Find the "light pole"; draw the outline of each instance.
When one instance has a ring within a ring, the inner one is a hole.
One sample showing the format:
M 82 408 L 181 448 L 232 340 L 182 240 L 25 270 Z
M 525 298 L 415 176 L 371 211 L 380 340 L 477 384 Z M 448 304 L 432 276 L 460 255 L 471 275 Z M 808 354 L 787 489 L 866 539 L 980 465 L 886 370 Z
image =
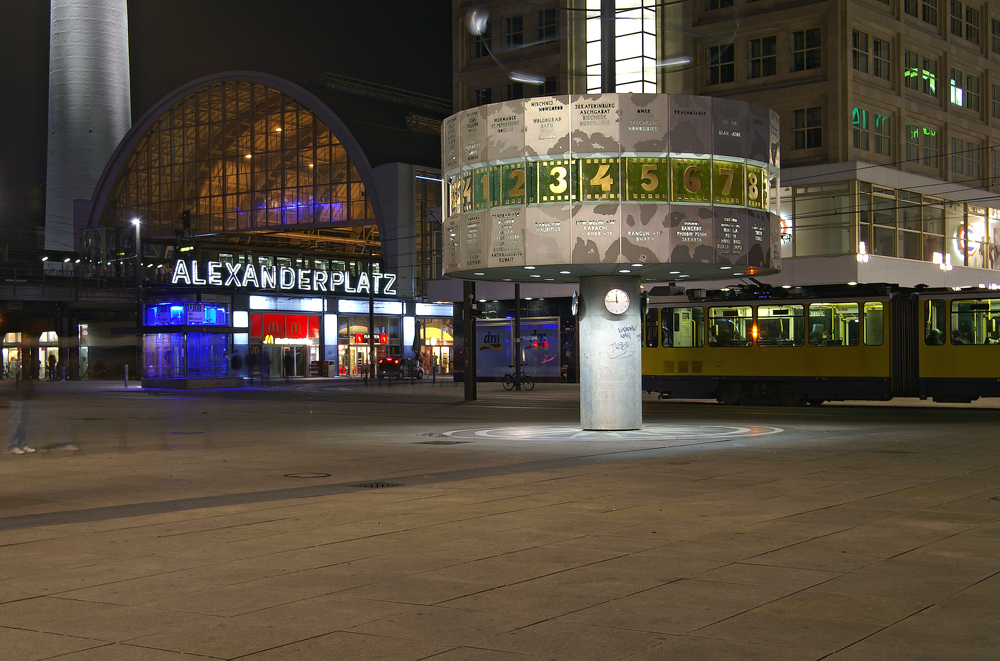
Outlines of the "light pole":
M 140 359 L 141 354 L 142 338 L 140 330 L 143 324 L 142 311 L 141 268 L 141 260 L 142 256 L 140 232 L 141 222 L 139 218 L 133 218 L 131 221 L 135 229 L 135 268 L 136 308 L 136 326 L 137 330 L 136 341 L 136 379 L 141 374 Z M 128 375 L 128 369 L 126 364 L 125 379 L 126 388 L 127 387 Z

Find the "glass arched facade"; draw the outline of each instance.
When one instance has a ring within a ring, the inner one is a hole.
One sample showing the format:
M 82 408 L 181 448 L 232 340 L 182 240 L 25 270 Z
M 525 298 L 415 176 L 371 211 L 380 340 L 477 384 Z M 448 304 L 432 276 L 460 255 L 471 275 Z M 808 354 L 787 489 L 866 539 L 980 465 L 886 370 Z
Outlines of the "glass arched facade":
M 292 225 L 322 227 L 332 223 L 375 218 L 360 177 L 341 143 L 319 119 L 293 98 L 265 85 L 247 82 L 223 82 L 210 85 L 187 96 L 154 122 L 122 167 L 100 219 L 101 226 L 122 226 L 138 216 L 143 222 L 145 235 L 170 237 L 185 224 L 181 215 L 187 210 L 192 233 L 251 231 Z

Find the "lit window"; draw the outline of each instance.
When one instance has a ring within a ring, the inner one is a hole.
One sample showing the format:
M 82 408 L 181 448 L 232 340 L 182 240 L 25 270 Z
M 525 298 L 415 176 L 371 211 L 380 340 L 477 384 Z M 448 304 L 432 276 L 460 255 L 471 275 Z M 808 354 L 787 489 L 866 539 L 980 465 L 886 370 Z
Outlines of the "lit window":
M 905 123 L 905 157 L 906 161 L 915 163 L 919 162 L 920 146 L 920 126 L 915 124 Z
M 951 100 L 952 104 L 965 107 L 971 110 L 978 111 L 980 108 L 980 81 L 978 75 L 971 73 L 965 73 L 958 69 L 952 67 L 950 84 Z
M 891 120 L 888 116 L 875 113 L 873 126 L 874 146 L 873 151 L 878 154 L 888 156 L 892 156 L 891 139 Z
M 657 33 L 657 8 L 661 3 L 657 0 L 614 0 L 615 12 L 615 54 L 614 89 L 602 91 L 621 92 L 656 92 Z M 586 85 L 588 93 L 600 93 L 602 89 L 601 35 L 602 29 L 601 10 L 602 0 L 586 0 Z
M 921 127 L 921 145 L 922 149 L 921 156 L 921 163 L 926 166 L 933 167 L 938 167 L 938 162 L 939 149 L 938 142 L 938 131 L 925 127 Z
M 853 136 L 853 147 L 864 151 L 869 151 L 870 130 L 869 125 L 869 116 L 867 110 L 855 107 L 852 112 Z

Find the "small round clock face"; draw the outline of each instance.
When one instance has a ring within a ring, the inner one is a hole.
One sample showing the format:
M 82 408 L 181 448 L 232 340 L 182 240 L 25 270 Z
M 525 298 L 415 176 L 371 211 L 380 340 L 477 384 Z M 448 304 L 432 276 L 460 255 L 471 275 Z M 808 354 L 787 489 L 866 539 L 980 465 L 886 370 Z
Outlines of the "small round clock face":
M 613 314 L 622 314 L 629 308 L 629 296 L 624 290 L 616 288 L 607 292 L 604 300 L 607 310 Z

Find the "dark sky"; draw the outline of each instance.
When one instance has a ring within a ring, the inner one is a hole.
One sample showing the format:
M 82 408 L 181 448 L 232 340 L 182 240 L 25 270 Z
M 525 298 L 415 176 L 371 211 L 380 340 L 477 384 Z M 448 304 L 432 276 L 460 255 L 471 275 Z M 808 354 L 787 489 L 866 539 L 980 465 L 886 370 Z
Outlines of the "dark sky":
M 257 70 L 301 83 L 321 73 L 330 72 L 449 99 L 451 95 L 451 1 L 408 2 L 388 0 L 129 0 L 131 94 L 133 123 L 139 119 L 154 103 L 181 85 L 205 75 L 228 70 Z M 0 242 L 22 243 L 34 234 L 33 224 L 41 221 L 45 173 L 49 0 L 0 0 L 0 238 Z

